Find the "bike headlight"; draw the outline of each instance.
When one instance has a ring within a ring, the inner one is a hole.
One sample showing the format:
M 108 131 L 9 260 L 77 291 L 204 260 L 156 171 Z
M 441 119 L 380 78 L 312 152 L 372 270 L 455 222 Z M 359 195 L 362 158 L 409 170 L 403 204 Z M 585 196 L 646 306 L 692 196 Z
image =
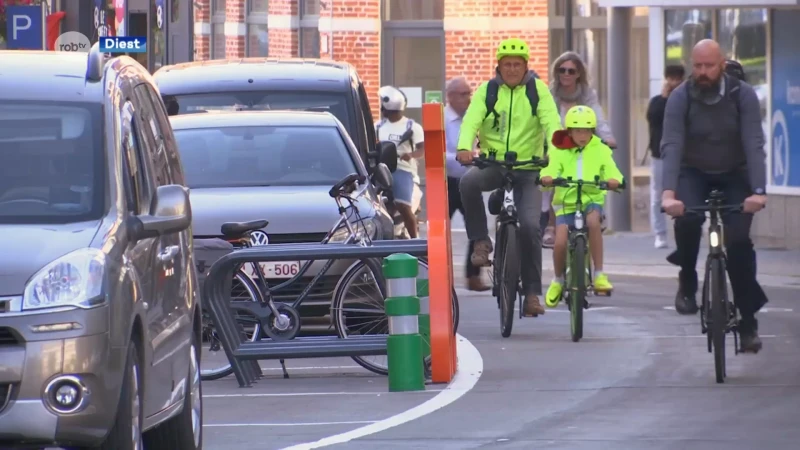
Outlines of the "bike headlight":
M 88 308 L 100 305 L 105 301 L 103 294 L 103 283 L 106 260 L 103 252 L 97 249 L 83 248 L 65 255 L 50 263 L 36 273 L 26 285 L 23 296 L 23 310 L 30 310 L 71 306 L 81 308 Z
M 378 229 L 376 222 L 372 219 L 364 219 L 357 222 L 352 222 L 351 225 L 356 233 L 357 240 L 365 236 L 375 240 Z M 345 241 L 349 235 L 349 231 L 346 227 L 342 226 L 333 234 L 329 242 L 334 243 L 340 243 Z
M 717 232 L 716 231 L 712 231 L 709 235 L 709 241 L 711 248 L 715 248 L 719 246 L 719 236 Z

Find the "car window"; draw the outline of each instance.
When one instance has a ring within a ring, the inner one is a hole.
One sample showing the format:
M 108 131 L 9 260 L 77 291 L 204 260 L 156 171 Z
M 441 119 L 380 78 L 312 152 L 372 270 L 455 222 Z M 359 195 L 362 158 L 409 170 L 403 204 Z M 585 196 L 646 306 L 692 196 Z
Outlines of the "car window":
M 357 172 L 353 157 L 336 127 L 281 126 L 242 126 L 236 127 L 179 129 L 173 131 L 177 140 L 187 184 L 191 188 L 263 186 L 331 186 L 349 174 Z
M 369 97 L 366 92 L 363 84 L 359 82 L 359 90 L 358 88 L 360 105 L 364 117 L 366 129 L 366 134 L 371 151 L 377 141 L 377 138 L 374 127 L 374 122 L 369 102 Z
M 137 102 L 137 119 L 136 123 L 143 138 L 143 147 L 151 165 L 157 186 L 171 184 L 171 179 L 166 154 L 164 137 L 163 136 L 162 126 L 157 119 L 156 108 L 160 108 L 160 104 L 154 104 L 153 99 L 148 92 L 149 85 L 145 84 L 140 84 L 134 88 L 135 95 Z
M 134 119 L 134 108 L 129 102 L 122 108 L 121 133 L 123 157 L 123 164 L 125 179 L 124 185 L 128 210 L 136 214 L 148 213 L 150 201 L 150 187 L 147 181 L 146 168 L 142 163 L 142 148 L 139 144 L 139 138 Z
M 250 91 L 241 92 L 226 92 L 165 96 L 164 102 L 169 105 L 180 114 L 198 113 L 218 111 L 277 110 L 299 110 L 331 113 L 343 124 L 348 131 L 352 129 L 347 106 L 347 97 L 344 92 L 334 94 L 326 92 Z
M 105 192 L 106 181 L 103 108 L 101 104 L 74 102 L 3 100 L 0 104 L 0 223 L 66 223 L 101 218 L 106 209 Z
M 167 168 L 171 182 L 177 184 L 183 185 L 185 182 L 182 172 L 179 156 L 176 150 L 176 145 L 169 121 L 169 115 L 160 95 L 152 85 L 146 84 L 144 87 L 152 102 L 156 120 L 159 126 L 165 145 L 165 152 L 167 163 Z

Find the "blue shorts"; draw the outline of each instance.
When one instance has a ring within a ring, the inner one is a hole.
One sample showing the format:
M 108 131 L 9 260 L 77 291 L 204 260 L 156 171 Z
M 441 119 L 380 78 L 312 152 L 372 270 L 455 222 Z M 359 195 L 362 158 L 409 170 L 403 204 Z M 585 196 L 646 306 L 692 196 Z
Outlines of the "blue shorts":
M 556 215 L 556 226 L 563 225 L 574 226 L 575 214 L 571 213 L 572 214 Z M 584 206 L 584 220 L 589 213 L 593 211 L 598 211 L 602 220 L 604 213 L 603 206 L 595 203 L 591 203 Z
M 411 206 L 412 204 L 414 188 L 414 177 L 412 173 L 398 168 L 393 174 L 392 187 L 395 202 Z

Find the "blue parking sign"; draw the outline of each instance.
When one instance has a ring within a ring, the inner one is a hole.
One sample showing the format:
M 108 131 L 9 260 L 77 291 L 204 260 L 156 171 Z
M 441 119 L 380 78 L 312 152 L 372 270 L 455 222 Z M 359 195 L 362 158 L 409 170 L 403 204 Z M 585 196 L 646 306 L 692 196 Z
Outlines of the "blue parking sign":
M 46 49 L 45 26 L 45 13 L 44 4 L 36 6 L 6 6 L 7 36 L 7 48 L 21 50 L 41 50 Z

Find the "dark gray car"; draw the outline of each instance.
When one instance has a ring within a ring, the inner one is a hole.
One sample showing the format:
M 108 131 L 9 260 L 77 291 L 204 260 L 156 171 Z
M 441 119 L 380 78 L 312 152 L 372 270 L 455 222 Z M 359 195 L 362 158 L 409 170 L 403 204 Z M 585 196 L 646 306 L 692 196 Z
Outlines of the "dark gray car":
M 212 112 L 174 116 L 170 118 L 178 144 L 190 189 L 193 214 L 193 231 L 196 239 L 224 238 L 221 233 L 221 225 L 226 222 L 243 222 L 264 219 L 269 221 L 268 227 L 253 233 L 253 245 L 296 242 L 320 242 L 340 217 L 337 205 L 328 193 L 332 186 L 352 172 L 367 176 L 368 172 L 352 141 L 341 123 L 330 113 L 291 111 L 262 111 L 258 112 Z M 392 239 L 392 222 L 374 185 L 370 185 L 366 194 L 357 203 L 363 222 L 363 227 L 372 239 Z M 301 310 L 304 316 L 323 316 L 329 313 L 332 295 L 342 273 L 353 261 L 337 261 L 314 287 Z M 298 273 L 303 261 L 261 264 L 270 283 L 288 280 Z M 319 261 L 314 263 L 300 281 L 275 293 L 275 299 L 283 301 L 293 301 L 326 261 Z M 253 294 L 247 292 L 244 283 L 234 280 L 234 300 L 250 300 Z M 346 230 L 342 229 L 331 241 L 344 241 Z
M 0 446 L 95 448 L 111 450 L 181 450 L 202 448 L 202 407 L 198 357 L 201 320 L 191 242 L 191 209 L 174 140 L 160 95 L 146 69 L 127 56 L 108 60 L 94 47 L 90 53 L 0 51 L 0 343 Z

